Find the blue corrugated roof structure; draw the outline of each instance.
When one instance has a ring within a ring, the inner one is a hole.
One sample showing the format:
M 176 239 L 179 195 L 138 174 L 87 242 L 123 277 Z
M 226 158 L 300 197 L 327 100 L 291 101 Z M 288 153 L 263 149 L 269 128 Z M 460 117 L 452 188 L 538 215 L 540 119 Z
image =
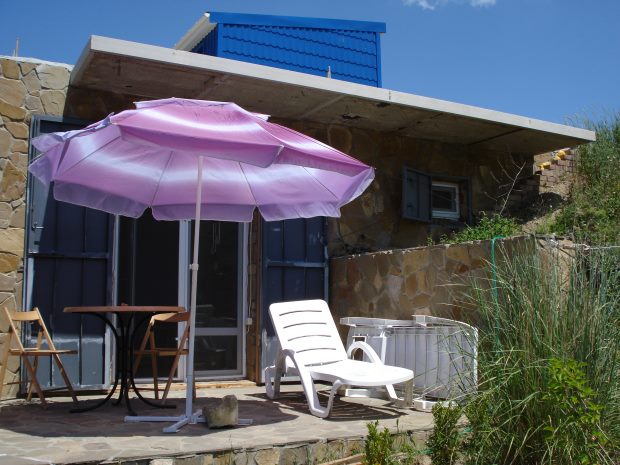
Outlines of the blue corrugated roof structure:
M 217 24 L 191 51 L 199 53 L 323 76 L 327 76 L 329 70 L 332 78 L 378 87 L 381 86 L 380 34 L 386 31 L 386 23 L 374 22 L 263 15 L 222 13 L 212 12 L 209 16 L 209 22 Z

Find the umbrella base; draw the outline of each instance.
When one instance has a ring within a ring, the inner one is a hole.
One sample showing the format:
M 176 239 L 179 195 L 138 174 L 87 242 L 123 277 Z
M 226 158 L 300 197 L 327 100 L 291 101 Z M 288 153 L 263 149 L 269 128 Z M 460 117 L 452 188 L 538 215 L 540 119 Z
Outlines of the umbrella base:
M 175 416 L 125 416 L 124 421 L 129 423 L 146 422 L 175 422 L 173 425 L 163 428 L 163 433 L 176 433 L 185 425 L 190 424 L 205 423 L 206 421 L 199 409 L 195 413 L 190 416 L 184 415 L 186 414 Z M 253 423 L 253 419 L 238 419 L 238 426 L 247 426 Z

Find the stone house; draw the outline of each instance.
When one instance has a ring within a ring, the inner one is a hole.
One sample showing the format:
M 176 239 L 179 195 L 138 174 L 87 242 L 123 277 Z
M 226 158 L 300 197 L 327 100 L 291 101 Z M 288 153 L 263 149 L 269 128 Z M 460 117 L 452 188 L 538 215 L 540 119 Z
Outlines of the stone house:
M 50 308 L 42 308 L 60 345 L 80 349 L 81 356 L 67 366 L 78 388 L 102 387 L 109 383 L 111 359 L 110 336 L 102 325 L 85 319 L 78 322 L 61 313 L 64 306 L 127 303 L 188 306 L 190 223 L 157 223 L 148 214 L 135 222 L 55 202 L 48 192 L 27 176 L 28 159 L 36 155 L 28 141 L 43 132 L 73 129 L 131 107 L 133 101 L 171 97 L 234 101 L 246 109 L 270 115 L 274 121 L 305 133 L 376 167 L 376 179 L 363 196 L 343 208 L 340 219 L 265 223 L 257 216 L 249 226 L 209 221 L 204 228 L 201 274 L 209 290 L 202 293 L 197 318 L 196 368 L 203 379 L 261 379 L 261 367 L 267 363 L 274 344 L 266 311 L 269 301 L 330 296 L 338 314 L 355 313 L 360 297 L 351 298 L 351 292 L 384 294 L 387 285 L 401 307 L 397 316 L 413 313 L 407 307 L 436 311 L 431 281 L 423 276 L 402 276 L 425 268 L 415 262 L 440 263 L 445 276 L 479 259 L 459 250 L 419 251 L 406 258 L 396 253 L 396 273 L 385 262 L 371 273 L 346 267 L 347 254 L 388 251 L 425 245 L 429 236 L 437 236 L 472 222 L 479 211 L 492 210 L 503 185 L 522 165 L 531 165 L 536 154 L 592 141 L 595 134 L 587 130 L 376 87 L 188 51 L 206 34 L 204 20 L 184 36 L 185 50 L 161 47 L 96 36 L 90 38 L 75 66 L 22 58 L 0 58 L 0 296 L 3 306 L 23 308 L 48 302 Z M 380 304 L 364 309 L 364 314 L 381 314 Z M 15 380 L 20 374 L 15 363 L 8 368 Z M 374 289 L 361 281 L 378 280 Z M 400 299 L 404 288 L 412 298 Z M 0 321 L 0 331 L 6 331 L 6 322 Z

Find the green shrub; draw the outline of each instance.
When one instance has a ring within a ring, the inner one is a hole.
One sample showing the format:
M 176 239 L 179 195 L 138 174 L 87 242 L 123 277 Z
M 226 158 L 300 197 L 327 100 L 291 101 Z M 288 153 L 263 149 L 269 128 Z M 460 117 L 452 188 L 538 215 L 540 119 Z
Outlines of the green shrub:
M 548 454 L 551 461 L 568 461 L 576 458 L 579 463 L 586 465 L 598 463 L 600 454 L 609 441 L 600 426 L 602 406 L 596 403 L 597 394 L 590 386 L 584 371 L 587 364 L 570 359 L 565 360 L 556 358 L 552 358 L 549 362 L 547 386 L 541 398 L 548 404 L 548 409 L 555 412 L 555 415 L 549 415 L 548 424 L 544 429 L 546 434 L 545 439 L 548 446 Z
M 400 465 L 402 464 L 413 465 L 417 462 L 420 452 L 407 434 L 401 433 L 398 429 L 398 420 L 397 423 L 397 432 L 394 437 L 386 427 L 381 431 L 378 430 L 378 421 L 367 423 L 368 434 L 365 439 L 364 446 L 364 451 L 365 455 L 363 461 L 364 465 Z
M 501 253 L 496 268 L 496 278 L 477 279 L 470 296 L 480 313 L 481 321 L 478 358 L 479 388 L 464 408 L 470 431 L 461 446 L 464 462 L 469 465 L 526 465 L 535 464 L 566 465 L 575 463 L 608 465 L 620 463 L 620 300 L 620 258 L 614 250 L 579 252 L 571 259 L 558 252 L 542 252 L 533 246 Z
M 451 465 L 455 464 L 459 456 L 460 442 L 460 436 L 457 424 L 462 414 L 461 408 L 457 406 L 453 406 L 447 407 L 437 403 L 432 410 L 434 422 L 434 427 L 426 443 L 433 465 Z
M 581 146 L 578 150 L 577 174 L 569 202 L 546 228 L 544 232 L 550 232 L 573 237 L 577 240 L 592 244 L 611 244 L 620 242 L 620 111 L 611 117 L 599 122 L 585 121 L 584 126 L 596 131 L 597 141 Z
M 441 243 L 459 243 L 478 240 L 488 240 L 498 236 L 507 237 L 512 236 L 518 233 L 520 228 L 513 218 L 505 217 L 498 214 L 489 215 L 482 213 L 481 218 L 475 226 L 466 226 L 466 228 L 450 236 L 442 236 Z
M 378 431 L 378 421 L 367 423 L 368 434 L 365 439 L 364 448 L 365 455 L 363 463 L 366 465 L 393 465 L 394 461 L 392 460 L 394 439 L 388 429 L 384 427 L 383 431 Z

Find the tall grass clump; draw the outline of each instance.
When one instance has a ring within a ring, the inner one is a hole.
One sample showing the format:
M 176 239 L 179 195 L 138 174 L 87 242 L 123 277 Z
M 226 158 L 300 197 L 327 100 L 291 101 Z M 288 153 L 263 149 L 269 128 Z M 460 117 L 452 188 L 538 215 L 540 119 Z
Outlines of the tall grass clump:
M 502 251 L 492 277 L 475 281 L 470 297 L 480 312 L 481 323 L 478 358 L 479 388 L 464 408 L 469 424 L 461 449 L 464 462 L 471 465 L 592 464 L 619 464 L 620 411 L 620 260 L 617 252 L 611 250 L 577 251 L 571 257 L 559 251 L 542 250 L 531 244 L 519 250 Z
M 620 111 L 598 122 L 585 120 L 582 125 L 596 132 L 597 141 L 578 147 L 577 173 L 568 204 L 560 212 L 544 232 L 552 232 L 573 237 L 577 240 L 590 244 L 611 244 L 620 242 Z

